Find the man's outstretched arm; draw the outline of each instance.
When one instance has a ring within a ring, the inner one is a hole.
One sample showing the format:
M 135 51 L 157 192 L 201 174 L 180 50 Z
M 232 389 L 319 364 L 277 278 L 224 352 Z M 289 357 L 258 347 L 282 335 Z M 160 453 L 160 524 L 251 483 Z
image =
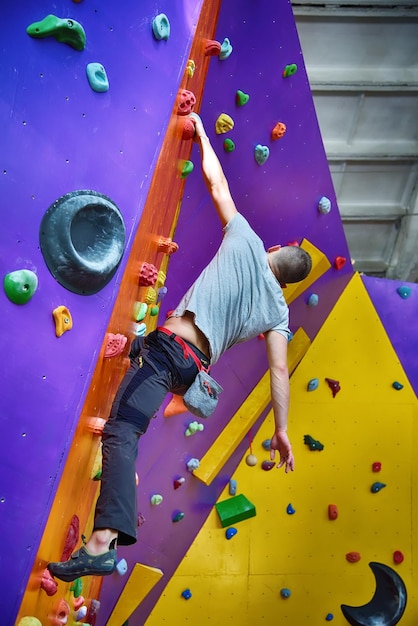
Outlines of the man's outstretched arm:
M 228 223 L 237 212 L 235 204 L 230 193 L 229 186 L 218 158 L 205 131 L 203 124 L 200 118 L 197 114 L 192 113 L 191 116 L 195 124 L 196 133 L 194 138 L 200 147 L 202 162 L 202 170 L 204 179 L 217 211 L 220 220 L 223 228 Z
M 294 467 L 294 459 L 291 444 L 287 434 L 287 425 L 289 405 L 289 378 L 287 362 L 287 341 L 284 336 L 274 331 L 268 331 L 265 335 L 268 359 L 270 369 L 272 406 L 274 415 L 275 429 L 270 446 L 271 450 L 270 454 L 271 460 L 275 460 L 275 451 L 279 451 L 280 457 L 278 467 L 285 465 L 285 471 L 293 471 Z

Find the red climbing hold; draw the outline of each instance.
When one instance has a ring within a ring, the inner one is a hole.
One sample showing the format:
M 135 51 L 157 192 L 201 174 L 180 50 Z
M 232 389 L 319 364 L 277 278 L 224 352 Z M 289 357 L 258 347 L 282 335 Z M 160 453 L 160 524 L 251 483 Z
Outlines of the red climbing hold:
M 393 553 L 393 560 L 395 564 L 399 564 L 403 562 L 404 558 L 404 556 L 402 552 L 397 550 Z
M 338 515 L 338 509 L 336 505 L 334 504 L 329 504 L 328 507 L 328 516 L 330 520 L 334 520 L 337 519 Z
M 214 40 L 206 40 L 205 45 L 205 56 L 218 56 L 221 51 L 221 45 L 218 41 Z
M 350 552 L 346 554 L 346 560 L 351 563 L 355 563 L 359 561 L 361 558 L 361 556 L 359 552 Z
M 329 386 L 332 392 L 333 397 L 335 398 L 336 395 L 341 389 L 339 381 L 328 378 L 325 379 Z
M 345 266 L 346 262 L 346 258 L 341 256 L 337 256 L 334 261 L 334 266 L 336 270 L 340 270 L 341 269 Z

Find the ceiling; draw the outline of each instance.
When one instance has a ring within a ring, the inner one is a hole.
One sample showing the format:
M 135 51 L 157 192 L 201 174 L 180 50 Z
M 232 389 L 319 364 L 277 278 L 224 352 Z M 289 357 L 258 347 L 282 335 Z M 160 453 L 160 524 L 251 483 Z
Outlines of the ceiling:
M 418 283 L 418 2 L 362 0 L 340 2 L 312 0 L 308 2 L 291 0 L 306 67 L 345 232 L 355 269 L 366 274 Z

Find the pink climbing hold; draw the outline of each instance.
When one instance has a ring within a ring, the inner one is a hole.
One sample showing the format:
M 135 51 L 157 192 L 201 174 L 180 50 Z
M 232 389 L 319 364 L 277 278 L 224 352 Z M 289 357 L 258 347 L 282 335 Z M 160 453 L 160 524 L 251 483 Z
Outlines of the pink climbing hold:
M 183 89 L 179 91 L 178 97 L 177 114 L 183 116 L 188 115 L 191 113 L 196 102 L 196 98 L 194 94 L 190 90 Z
M 381 466 L 382 466 L 381 462 L 374 462 L 372 465 L 372 471 L 375 472 L 380 472 L 381 470 Z
M 52 576 L 47 567 L 42 574 L 41 583 L 40 587 L 45 591 L 48 596 L 52 596 L 56 594 L 58 588 L 58 584 Z
M 79 538 L 79 531 L 80 527 L 79 520 L 78 516 L 74 514 L 72 518 L 68 529 L 64 547 L 62 555 L 60 561 L 67 561 L 70 557 L 74 550 L 78 542 Z
M 111 358 L 117 356 L 122 353 L 127 342 L 127 337 L 121 334 L 108 333 L 106 337 L 106 344 L 104 352 L 104 358 Z
M 158 276 L 158 269 L 154 265 L 150 263 L 144 262 L 140 268 L 139 277 L 139 286 L 152 286 L 156 283 Z

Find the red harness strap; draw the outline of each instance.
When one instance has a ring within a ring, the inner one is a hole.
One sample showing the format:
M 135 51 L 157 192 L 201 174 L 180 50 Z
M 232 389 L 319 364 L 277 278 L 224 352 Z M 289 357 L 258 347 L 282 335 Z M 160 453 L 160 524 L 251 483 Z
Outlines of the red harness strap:
M 165 334 L 169 336 L 180 345 L 183 349 L 183 353 L 185 360 L 189 356 L 193 358 L 200 372 L 202 370 L 208 372 L 209 370 L 204 367 L 201 361 L 192 349 L 181 337 L 177 335 L 167 328 L 163 327 L 157 327 L 156 330 Z

